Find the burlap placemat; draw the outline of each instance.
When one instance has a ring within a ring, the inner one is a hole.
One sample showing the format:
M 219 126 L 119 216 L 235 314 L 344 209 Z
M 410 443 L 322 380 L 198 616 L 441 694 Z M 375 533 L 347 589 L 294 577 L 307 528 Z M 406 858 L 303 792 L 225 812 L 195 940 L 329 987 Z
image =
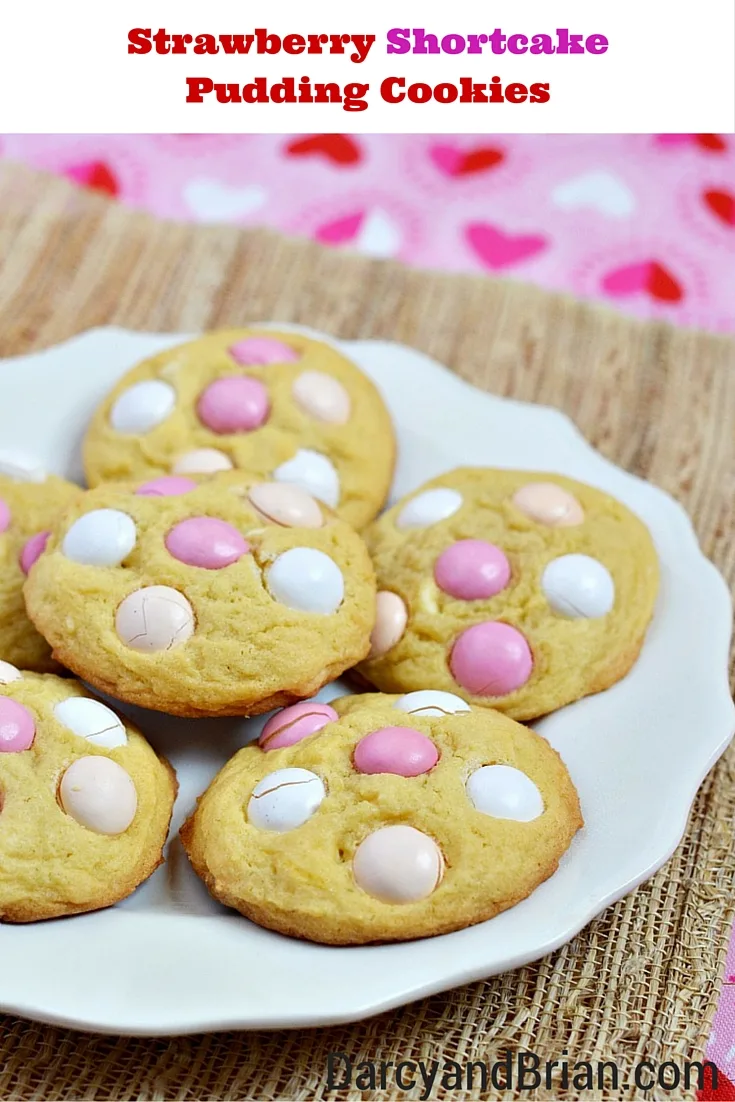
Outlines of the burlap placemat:
M 705 551 L 733 582 L 735 575 L 735 342 L 657 325 L 639 324 L 591 306 L 512 283 L 408 271 L 390 263 L 357 258 L 261 232 L 162 224 L 23 169 L 5 166 L 0 172 L 0 354 L 9 355 L 47 346 L 88 327 L 111 323 L 148 330 L 189 331 L 261 318 L 306 323 L 346 338 L 390 338 L 425 350 L 482 388 L 563 408 L 604 455 L 668 490 L 688 508 Z M 164 1040 L 100 1038 L 0 1017 L 0 1097 L 12 1099 L 327 1099 L 325 1064 L 329 1051 L 344 1051 L 354 1060 L 493 1060 L 507 1047 L 533 1051 L 543 1059 L 615 1059 L 624 1077 L 638 1060 L 701 1060 L 714 1011 L 733 913 L 735 749 L 712 772 L 699 794 L 684 842 L 659 876 L 606 912 L 565 948 L 533 966 L 423 1001 L 358 1025 L 294 1033 L 223 1034 Z M 580 1097 L 556 1084 L 533 1097 Z M 605 1097 L 643 1097 L 631 1086 L 604 1092 Z M 433 1096 L 464 1097 L 464 1092 L 448 1089 Z M 338 1097 L 367 1097 L 356 1088 Z M 683 1087 L 672 1097 L 694 1097 Z

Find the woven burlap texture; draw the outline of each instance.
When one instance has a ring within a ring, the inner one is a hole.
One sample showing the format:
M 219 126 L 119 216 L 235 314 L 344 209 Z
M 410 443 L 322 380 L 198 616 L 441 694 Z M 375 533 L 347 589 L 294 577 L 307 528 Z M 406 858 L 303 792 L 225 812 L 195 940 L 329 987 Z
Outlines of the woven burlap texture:
M 153 331 L 192 331 L 264 319 L 308 324 L 342 337 L 394 339 L 424 350 L 481 388 L 563 409 L 602 454 L 674 494 L 689 511 L 703 547 L 731 582 L 735 579 L 735 344 L 728 340 L 630 320 L 595 307 L 511 282 L 408 271 L 393 263 L 355 257 L 259 231 L 164 224 L 15 165 L 0 168 L 0 356 L 46 347 L 92 326 L 112 324 Z M 729 752 L 703 784 L 677 854 L 653 880 L 607 911 L 562 950 L 527 968 L 420 1002 L 361 1024 L 312 1031 L 217 1035 L 157 1040 L 96 1037 L 0 1017 L 0 1099 L 283 1099 L 364 1098 L 360 1090 L 328 1095 L 324 1071 L 329 1051 L 342 1051 L 358 1059 L 491 1060 L 506 1048 L 534 1050 L 542 1059 L 616 1059 L 624 1073 L 640 1059 L 701 1060 L 714 1012 L 733 914 L 735 750 Z M 534 1093 L 537 1098 L 578 1097 L 556 1085 Z M 595 1097 L 642 1097 L 627 1088 Z

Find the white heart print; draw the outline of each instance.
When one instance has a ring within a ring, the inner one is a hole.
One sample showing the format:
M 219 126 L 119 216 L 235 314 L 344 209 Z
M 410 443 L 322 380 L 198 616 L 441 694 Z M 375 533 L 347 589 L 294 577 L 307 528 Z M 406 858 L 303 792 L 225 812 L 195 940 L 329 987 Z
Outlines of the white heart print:
M 360 252 L 370 256 L 388 258 L 396 256 L 401 246 L 401 233 L 399 228 L 386 212 L 377 207 L 368 213 L 361 226 L 354 244 L 355 248 Z
M 634 194 L 622 180 L 608 172 L 600 170 L 589 172 L 569 180 L 557 186 L 552 193 L 552 199 L 556 206 L 565 210 L 573 210 L 585 208 L 596 210 L 607 216 L 615 218 L 624 218 L 630 216 L 636 208 L 636 200 Z
M 253 213 L 259 209 L 266 203 L 268 195 L 264 188 L 256 184 L 252 184 L 241 187 L 230 186 L 213 179 L 197 178 L 186 183 L 183 194 L 186 205 L 199 221 L 206 222 L 226 221 Z

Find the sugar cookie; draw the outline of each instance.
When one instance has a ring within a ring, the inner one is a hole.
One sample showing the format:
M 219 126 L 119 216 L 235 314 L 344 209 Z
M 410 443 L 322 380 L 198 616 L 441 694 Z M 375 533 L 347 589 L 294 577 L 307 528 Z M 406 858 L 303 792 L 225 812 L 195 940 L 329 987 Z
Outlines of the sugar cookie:
M 193 476 L 199 479 L 235 467 L 263 479 L 298 485 L 359 529 L 375 516 L 385 501 L 394 469 L 395 445 L 390 417 L 374 384 L 347 358 L 333 346 L 298 333 L 247 329 L 215 332 L 147 359 L 126 374 L 96 412 L 85 439 L 84 458 L 89 485 L 112 481 L 140 481 L 158 476 Z
M 158 757 L 136 728 L 105 705 L 91 697 L 77 681 L 11 669 L 5 662 L 0 674 L 0 921 L 28 922 L 104 908 L 126 897 L 160 865 L 176 791 L 175 775 L 168 763 Z
M 623 504 L 601 491 L 556 475 L 468 467 L 445 474 L 408 495 L 369 527 L 364 535 L 375 565 L 378 582 L 377 615 L 370 656 L 356 671 L 361 682 L 388 692 L 420 690 L 428 685 L 457 694 L 474 704 L 495 707 L 520 720 L 541 716 L 577 699 L 609 687 L 627 673 L 637 658 L 656 600 L 659 572 L 657 555 L 646 527 Z
M 22 593 L 25 577 L 43 550 L 50 529 L 66 505 L 82 492 L 79 488 L 55 476 L 24 478 L 20 468 L 16 478 L 0 473 L 0 658 L 24 669 L 47 673 L 58 669 L 51 657 L 50 648 L 27 617 Z
M 56 657 L 91 685 L 122 700 L 182 716 L 255 714 L 309 696 L 367 654 L 375 607 L 374 573 L 364 543 L 348 524 L 300 490 L 277 483 L 253 482 L 234 472 L 200 485 L 177 478 L 161 478 L 137 487 L 104 485 L 86 493 L 65 516 L 48 542 L 47 550 L 28 580 L 26 598 L 30 616 L 51 643 Z
M 463 700 L 445 692 L 425 691 L 400 697 L 371 694 L 342 698 L 329 705 L 312 702 L 283 710 L 269 720 L 258 742 L 238 752 L 213 781 L 182 830 L 182 840 L 194 867 L 217 899 L 262 925 L 293 936 L 340 945 L 408 939 L 444 933 L 488 919 L 523 899 L 553 873 L 582 821 L 578 798 L 563 762 L 546 740 L 497 711 L 469 708 Z

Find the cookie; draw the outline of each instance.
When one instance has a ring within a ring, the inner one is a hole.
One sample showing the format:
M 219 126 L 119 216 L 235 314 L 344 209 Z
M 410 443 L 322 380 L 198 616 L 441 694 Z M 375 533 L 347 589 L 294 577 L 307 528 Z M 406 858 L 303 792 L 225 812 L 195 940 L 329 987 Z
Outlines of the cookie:
M 168 763 L 159 758 L 137 729 L 90 695 L 76 680 L 21 671 L 6 662 L 0 662 L 0 920 L 19 923 L 75 914 L 107 907 L 129 895 L 161 862 L 176 791 L 175 775 Z
M 441 934 L 486 920 L 519 902 L 552 874 L 582 823 L 578 797 L 563 762 L 546 740 L 505 716 L 489 709 L 472 709 L 453 693 L 426 691 L 401 697 L 370 694 L 343 698 L 329 705 L 309 701 L 275 714 L 264 727 L 258 744 L 239 751 L 216 777 L 180 833 L 193 866 L 214 897 L 263 926 L 292 936 L 338 945 L 402 940 Z
M 77 487 L 57 477 L 40 475 L 41 481 L 32 481 L 22 477 L 20 469 L 16 478 L 0 473 L 0 658 L 25 669 L 49 673 L 59 668 L 52 660 L 50 647 L 27 618 L 23 596 L 23 585 L 27 574 L 43 548 L 50 529 L 66 505 L 83 492 Z
M 63 518 L 28 580 L 25 595 L 30 617 L 51 643 L 56 658 L 93 686 L 122 700 L 181 716 L 248 715 L 307 697 L 367 654 L 375 607 L 374 573 L 365 545 L 351 527 L 298 488 L 284 484 L 248 482 L 238 473 L 200 485 L 179 476 L 154 479 L 135 488 L 105 485 L 88 492 Z
M 84 443 L 84 462 L 89 486 L 108 481 L 139 481 L 169 474 L 201 477 L 226 469 L 239 468 L 257 477 L 296 484 L 332 508 L 356 528 L 364 527 L 379 511 L 386 499 L 393 472 L 396 448 L 390 417 L 375 386 L 353 363 L 332 346 L 297 333 L 252 329 L 215 332 L 145 360 L 124 376 L 94 415 Z
M 622 678 L 635 663 L 653 612 L 660 570 L 651 537 L 642 522 L 616 499 L 592 487 L 552 474 L 468 468 L 455 470 L 426 484 L 389 510 L 364 533 L 378 578 L 377 616 L 370 657 L 357 668 L 361 682 L 387 692 L 410 692 L 429 686 L 456 693 L 473 704 L 494 707 L 521 721 L 539 717 L 589 694 L 604 690 Z

